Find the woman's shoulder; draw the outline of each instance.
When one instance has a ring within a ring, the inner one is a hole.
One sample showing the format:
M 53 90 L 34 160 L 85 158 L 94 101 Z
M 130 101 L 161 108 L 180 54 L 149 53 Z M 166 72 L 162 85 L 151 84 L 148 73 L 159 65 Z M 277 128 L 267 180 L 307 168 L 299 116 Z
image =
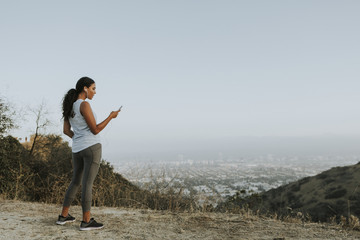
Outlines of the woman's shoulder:
M 81 99 L 80 106 L 89 107 L 90 107 L 90 103 L 86 101 Z
M 83 114 L 84 111 L 91 111 L 91 107 L 89 102 L 83 100 L 80 104 L 80 110 Z

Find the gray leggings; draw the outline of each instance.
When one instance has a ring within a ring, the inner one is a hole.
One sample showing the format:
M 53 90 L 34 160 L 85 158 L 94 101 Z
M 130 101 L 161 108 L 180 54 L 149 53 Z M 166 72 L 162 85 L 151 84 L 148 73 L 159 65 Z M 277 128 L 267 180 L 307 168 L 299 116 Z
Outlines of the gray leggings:
M 72 180 L 66 192 L 63 207 L 69 207 L 73 201 L 79 189 L 82 179 L 82 189 L 81 200 L 83 213 L 84 212 L 90 211 L 92 200 L 92 189 L 93 183 L 98 172 L 100 164 L 102 152 L 102 147 L 100 143 L 98 143 L 81 151 L 77 153 L 73 153 L 72 157 L 73 167 L 73 175 Z

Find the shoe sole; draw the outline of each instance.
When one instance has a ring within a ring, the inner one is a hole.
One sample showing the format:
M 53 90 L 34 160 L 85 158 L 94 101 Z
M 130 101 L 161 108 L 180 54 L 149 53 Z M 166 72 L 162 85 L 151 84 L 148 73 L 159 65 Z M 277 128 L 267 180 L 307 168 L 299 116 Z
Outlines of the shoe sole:
M 63 225 L 67 223 L 75 222 L 75 220 L 71 220 L 67 221 L 57 221 L 56 224 L 61 225 Z
M 94 230 L 98 229 L 101 229 L 105 226 L 100 226 L 102 227 L 86 227 L 84 228 L 80 227 L 80 231 Z

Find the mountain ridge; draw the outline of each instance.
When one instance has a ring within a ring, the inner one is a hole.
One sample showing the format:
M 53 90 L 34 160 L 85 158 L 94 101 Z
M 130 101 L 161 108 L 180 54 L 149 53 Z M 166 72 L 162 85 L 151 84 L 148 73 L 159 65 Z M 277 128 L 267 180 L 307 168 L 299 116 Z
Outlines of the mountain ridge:
M 338 167 L 334 167 L 328 170 L 324 171 L 317 175 L 303 178 L 299 180 L 259 194 L 255 194 L 247 198 L 243 198 L 239 196 L 235 196 L 228 201 L 223 207 L 248 207 L 255 211 L 266 213 L 275 213 L 281 216 L 298 215 L 308 216 L 313 221 L 319 221 L 323 222 L 330 221 L 334 218 L 339 221 L 343 217 L 349 218 L 353 216 L 360 218 L 360 163 L 353 165 Z

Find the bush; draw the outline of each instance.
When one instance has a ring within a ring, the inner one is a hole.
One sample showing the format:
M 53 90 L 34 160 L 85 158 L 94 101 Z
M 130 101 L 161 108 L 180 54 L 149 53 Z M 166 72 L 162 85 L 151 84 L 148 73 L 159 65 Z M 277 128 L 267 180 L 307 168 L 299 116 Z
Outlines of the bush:
M 310 178 L 311 177 L 306 177 L 304 178 L 300 180 L 299 179 L 299 184 L 302 185 L 309 182 Z
M 9 130 L 15 127 L 16 127 L 14 122 L 13 117 L 14 113 L 12 112 L 11 111 L 9 106 L 0 96 L 0 137 Z
M 328 177 L 329 176 L 325 173 L 321 173 L 321 174 L 315 177 L 318 179 L 324 179 Z
M 7 137 L 0 137 L 1 144 L 0 147 L 0 195 L 2 195 L 6 198 L 15 199 L 22 199 L 26 198 L 26 187 L 28 179 L 31 174 L 31 170 L 24 159 L 26 155 L 26 151 L 23 147 L 15 138 L 9 136 Z
M 301 189 L 301 185 L 298 183 L 294 183 L 291 187 L 291 191 L 296 192 L 297 192 Z
M 336 190 L 327 192 L 325 196 L 325 199 L 333 199 L 343 197 L 347 192 L 347 190 L 345 189 L 338 189 Z
M 63 141 L 61 137 L 56 135 L 43 135 L 38 138 L 37 147 L 30 157 L 29 150 L 12 137 L 3 138 L 0 150 L 0 163 L 2 167 L 0 170 L 0 195 L 8 199 L 16 199 L 60 204 L 63 200 L 66 190 L 70 183 L 72 175 L 72 153 L 68 143 Z M 163 210 L 185 210 L 193 208 L 195 205 L 192 199 L 183 197 L 181 193 L 177 193 L 170 190 L 166 193 L 144 191 L 131 183 L 114 171 L 113 167 L 107 162 L 102 160 L 100 164 L 99 172 L 95 180 L 93 188 L 93 205 L 98 206 L 119 206 L 138 207 Z M 80 204 L 80 191 L 74 201 L 74 204 Z

